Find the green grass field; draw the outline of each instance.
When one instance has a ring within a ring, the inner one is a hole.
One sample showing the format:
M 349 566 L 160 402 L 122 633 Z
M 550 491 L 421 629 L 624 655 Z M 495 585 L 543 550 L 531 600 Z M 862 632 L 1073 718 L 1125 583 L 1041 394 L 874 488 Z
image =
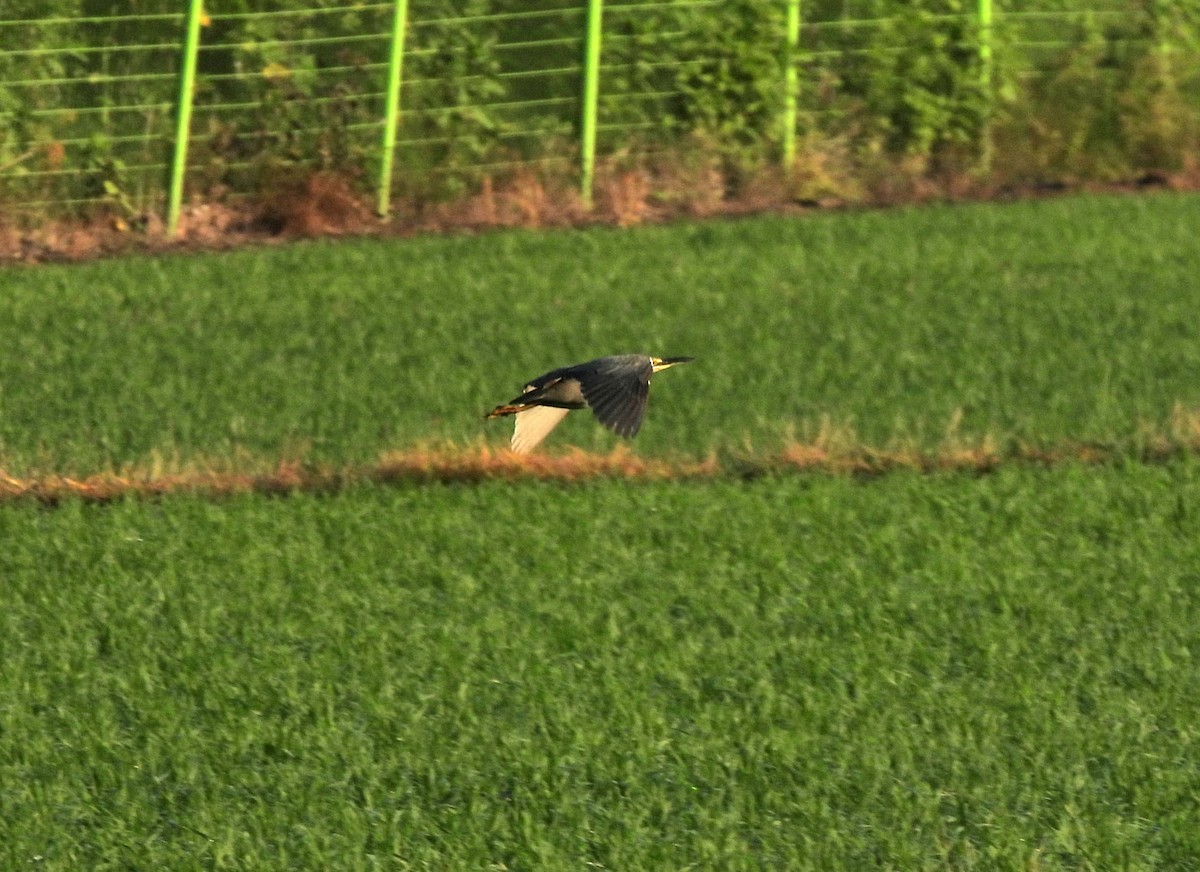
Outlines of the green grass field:
M 990 474 L 755 474 L 742 479 L 736 461 L 698 479 L 354 483 L 324 493 L 67 500 L 0 499 L 0 869 L 461 869 L 1156 870 L 1200 868 L 1200 463 L 1183 449 L 1152 464 L 1117 450 L 1104 464 L 1004 462 Z M 423 445 L 504 445 L 510 428 L 484 425 L 480 414 L 547 368 L 619 350 L 698 355 L 697 363 L 656 377 L 646 424 L 631 450 L 643 458 L 760 457 L 831 422 L 865 445 L 945 446 L 952 420 L 961 439 L 1053 445 L 1077 440 L 1129 447 L 1200 410 L 1199 197 L 1169 195 L 929 208 L 606 231 L 311 243 L 256 250 L 0 270 L 0 473 L 14 477 L 134 469 L 263 466 L 287 457 L 340 468 Z M 615 440 L 582 413 L 553 433 L 547 448 L 606 451 Z
M 1199 196 L 1161 195 L 910 209 L 615 230 L 316 243 L 206 255 L 128 259 L 0 272 L 0 467 L 15 475 L 35 471 L 89 472 L 168 459 L 244 455 L 269 461 L 288 456 L 323 462 L 363 462 L 416 443 L 505 443 L 508 422 L 482 423 L 482 412 L 515 395 L 526 380 L 554 367 L 622 351 L 698 355 L 698 363 L 657 379 L 639 453 L 702 455 L 712 450 L 765 451 L 815 432 L 824 418 L 878 447 L 897 440 L 936 445 L 958 415 L 963 436 L 1028 441 L 1127 439 L 1143 426 L 1163 428 L 1174 404 L 1200 408 L 1200 295 Z M 548 445 L 606 450 L 615 439 L 582 416 L 572 416 Z
M 894 475 L 864 485 L 846 477 L 695 483 L 366 488 L 318 498 L 138 501 L 43 511 L 20 505 L 1 507 L 0 708 L 0 866 L 62 869 L 366 868 L 651 869 L 1185 869 L 1200 861 L 1200 671 L 1200 474 L 1193 463 L 1163 467 L 1015 469 L 987 477 Z

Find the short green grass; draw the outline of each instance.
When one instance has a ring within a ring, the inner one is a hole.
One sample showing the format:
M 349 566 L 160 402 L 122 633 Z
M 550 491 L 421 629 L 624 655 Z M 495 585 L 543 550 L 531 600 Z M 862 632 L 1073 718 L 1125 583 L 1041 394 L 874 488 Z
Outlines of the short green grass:
M 125 499 L 106 505 L 0 504 L 0 867 L 57 869 L 1170 869 L 1200 866 L 1200 669 L 1200 467 L 1182 455 L 1162 465 L 1006 466 L 989 476 L 898 474 L 872 480 L 817 475 L 656 483 L 612 481 L 347 488 L 324 496 Z M 337 466 L 416 446 L 506 441 L 507 425 L 485 426 L 479 415 L 546 368 L 621 350 L 698 355 L 697 364 L 659 376 L 636 451 L 649 457 L 770 450 L 831 423 L 871 445 L 939 446 L 951 425 L 964 440 L 1125 442 L 1200 404 L 1198 196 L 1108 197 L 561 233 L 354 241 L 0 271 L 0 472 L 11 475 L 301 458 Z M 552 435 L 553 444 L 604 450 L 614 439 L 582 414 Z
M 1200 862 L 1200 468 L 1185 460 L 1166 466 L 1008 467 L 991 476 L 798 477 L 741 482 L 547 484 L 357 488 L 333 495 L 206 501 L 184 497 L 41 509 L 25 503 L 0 507 L 0 867 L 15 869 L 1032 869 L 1186 869 Z
M 481 421 L 481 413 L 516 394 L 525 380 L 556 366 L 623 351 L 698 355 L 697 364 L 659 377 L 637 451 L 651 455 L 773 449 L 790 438 L 810 439 L 825 419 L 877 447 L 896 441 L 933 446 L 955 420 L 963 437 L 1031 441 L 1129 439 L 1142 425 L 1162 429 L 1174 405 L 1200 407 L 1200 245 L 1200 196 L 1162 195 L 936 207 L 651 227 L 629 231 L 507 232 L 473 237 L 323 242 L 209 254 L 0 270 L 0 468 L 15 476 L 35 471 L 87 473 L 160 459 L 301 457 L 322 462 L 361 462 L 420 443 L 505 442 L 508 424 Z M 613 437 L 582 415 L 554 434 L 551 444 L 605 450 Z

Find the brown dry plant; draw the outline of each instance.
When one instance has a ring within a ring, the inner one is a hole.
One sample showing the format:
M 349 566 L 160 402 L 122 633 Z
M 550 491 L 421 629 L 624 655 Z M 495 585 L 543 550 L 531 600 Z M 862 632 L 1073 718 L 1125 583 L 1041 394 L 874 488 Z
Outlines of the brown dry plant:
M 250 493 L 269 495 L 333 492 L 355 484 L 398 486 L 443 483 L 538 480 L 568 483 L 598 479 L 617 479 L 633 482 L 754 477 L 773 474 L 860 475 L 874 477 L 895 472 L 988 474 L 1007 464 L 1057 465 L 1067 463 L 1102 466 L 1131 458 L 1150 463 L 1166 462 L 1183 455 L 1200 455 L 1200 412 L 1178 406 L 1167 430 L 1147 430 L 1134 439 L 1101 444 L 1066 441 L 1046 446 L 1013 444 L 1001 449 L 993 437 L 965 438 L 951 427 L 942 445 L 925 451 L 905 442 L 881 448 L 857 442 L 851 428 L 824 420 L 810 439 L 790 441 L 778 451 L 698 458 L 643 458 L 624 445 L 599 455 L 573 448 L 561 453 L 522 455 L 485 445 L 420 447 L 385 453 L 374 463 L 351 468 L 314 464 L 294 456 L 267 463 L 250 457 L 210 458 L 187 462 L 177 457 L 151 456 L 146 463 L 94 474 L 43 473 L 20 478 L 0 471 L 0 501 L 27 500 L 53 505 L 69 498 L 102 503 L 124 498 L 153 498 L 182 493 L 214 498 Z

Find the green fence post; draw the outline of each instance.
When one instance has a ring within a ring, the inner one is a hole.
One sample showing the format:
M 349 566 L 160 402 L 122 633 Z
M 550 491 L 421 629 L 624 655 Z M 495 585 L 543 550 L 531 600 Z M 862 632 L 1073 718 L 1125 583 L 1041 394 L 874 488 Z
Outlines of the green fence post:
M 402 68 L 408 4 L 407 0 L 395 0 L 395 6 L 391 39 L 380 174 L 377 209 L 377 213 L 382 217 L 389 213 L 392 175 L 399 114 Z
M 195 76 L 201 20 L 203 13 L 203 0 L 190 0 L 188 5 L 177 108 L 177 121 L 169 188 L 167 216 L 167 235 L 174 236 L 177 230 L 186 172 L 188 147 L 194 94 Z
M 993 146 L 991 130 L 991 123 L 993 92 L 993 55 L 992 51 L 993 23 L 993 9 L 992 0 L 978 0 L 978 7 L 980 78 L 980 85 L 985 101 L 985 113 L 981 135 L 980 170 L 985 173 L 990 172 L 993 156 Z
M 601 38 L 602 0 L 588 0 L 587 28 L 584 65 L 583 100 L 581 126 L 581 166 L 580 195 L 585 208 L 591 209 L 593 204 L 593 184 L 595 157 Z
M 798 71 L 796 67 L 801 25 L 801 0 L 787 0 L 787 20 L 785 65 L 785 102 L 782 156 L 785 172 L 789 174 L 792 172 L 796 156 L 796 134 L 798 91 Z

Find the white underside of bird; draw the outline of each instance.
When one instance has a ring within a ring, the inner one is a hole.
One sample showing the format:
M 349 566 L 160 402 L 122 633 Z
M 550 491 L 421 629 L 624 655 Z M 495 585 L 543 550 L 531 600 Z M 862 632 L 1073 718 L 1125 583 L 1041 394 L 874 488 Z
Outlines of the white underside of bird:
M 515 422 L 510 448 L 517 453 L 528 453 L 544 440 L 549 433 L 568 415 L 570 409 L 547 406 L 531 406 L 516 414 L 514 418 Z

